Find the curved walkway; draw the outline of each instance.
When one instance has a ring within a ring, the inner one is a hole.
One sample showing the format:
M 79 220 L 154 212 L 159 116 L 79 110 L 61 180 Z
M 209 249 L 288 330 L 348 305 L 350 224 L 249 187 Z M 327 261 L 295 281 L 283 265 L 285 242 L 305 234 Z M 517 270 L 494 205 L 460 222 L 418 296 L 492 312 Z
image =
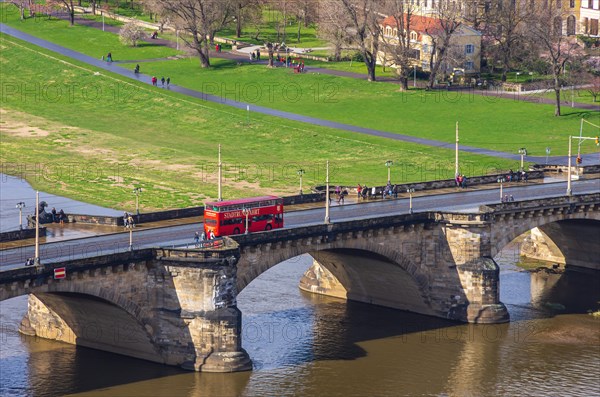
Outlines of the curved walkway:
M 229 106 L 244 110 L 248 109 L 252 112 L 320 126 L 396 140 L 440 148 L 454 149 L 455 144 L 451 143 L 422 138 L 351 125 L 273 109 L 255 105 L 250 103 L 240 102 L 171 84 L 170 90 L 178 93 L 211 102 Z M 143 74 L 135 74 L 130 70 L 120 67 L 115 63 L 109 63 L 33 36 L 8 26 L 0 22 L 0 32 L 87 64 L 128 78 L 132 78 L 151 85 L 151 77 Z M 464 152 L 512 160 L 519 160 L 521 155 L 467 146 L 460 146 L 459 150 Z M 551 157 L 553 164 L 566 164 L 568 157 Z M 528 161 L 542 163 L 547 159 L 544 157 L 528 157 Z

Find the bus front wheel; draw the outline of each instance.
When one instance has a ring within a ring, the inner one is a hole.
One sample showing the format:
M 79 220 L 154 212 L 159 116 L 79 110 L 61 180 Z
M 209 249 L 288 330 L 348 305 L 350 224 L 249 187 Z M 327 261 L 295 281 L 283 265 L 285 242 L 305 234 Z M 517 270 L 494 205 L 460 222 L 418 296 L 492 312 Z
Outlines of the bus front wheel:
M 235 228 L 234 230 L 234 234 L 240 234 L 240 229 L 239 228 Z
M 267 224 L 265 230 L 267 230 L 267 231 L 272 229 L 272 225 L 271 224 Z

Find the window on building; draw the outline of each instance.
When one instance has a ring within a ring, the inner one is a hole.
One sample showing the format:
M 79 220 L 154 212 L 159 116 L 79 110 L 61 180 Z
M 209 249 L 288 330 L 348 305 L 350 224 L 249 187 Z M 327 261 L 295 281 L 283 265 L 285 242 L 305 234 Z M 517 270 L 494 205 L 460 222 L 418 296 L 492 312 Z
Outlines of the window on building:
M 584 34 L 588 34 L 589 30 L 589 20 L 586 16 L 584 19 L 583 17 L 583 26 Z
M 429 70 L 429 61 L 422 61 L 421 66 L 423 70 Z
M 472 44 L 468 44 L 466 45 L 465 46 L 465 54 L 473 54 L 474 52 L 474 45 Z
M 464 65 L 465 70 L 473 70 L 474 68 L 474 62 L 472 61 L 466 61 Z
M 556 7 L 557 9 L 561 9 L 562 7 L 562 0 L 556 0 Z
M 593 9 L 593 0 L 588 0 L 588 4 L 587 8 L 592 9 Z
M 575 8 L 575 0 L 570 0 L 570 8 Z
M 575 16 L 571 15 L 567 18 L 567 35 L 575 35 L 576 33 L 576 20 Z
M 591 19 L 590 21 L 590 25 L 589 34 L 592 35 L 598 35 L 598 19 Z
M 423 43 L 422 48 L 423 53 L 429 53 L 430 49 L 429 50 L 429 46 L 428 44 L 424 44 Z
M 562 18 L 559 16 L 558 16 L 554 18 L 554 24 L 553 29 L 554 34 L 558 35 L 562 35 L 562 29 L 563 25 Z
M 418 37 L 416 32 L 411 32 L 410 35 L 410 40 L 413 41 L 417 41 L 417 37 Z

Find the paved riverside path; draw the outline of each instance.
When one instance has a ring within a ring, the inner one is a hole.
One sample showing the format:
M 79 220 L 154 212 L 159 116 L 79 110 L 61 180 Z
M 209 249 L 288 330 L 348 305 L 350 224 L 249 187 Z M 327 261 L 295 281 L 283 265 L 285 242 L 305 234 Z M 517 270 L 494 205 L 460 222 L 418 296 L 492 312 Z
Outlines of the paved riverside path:
M 236 101 L 171 84 L 169 89 L 177 93 L 211 102 L 229 106 L 243 110 L 248 109 L 252 112 L 315 125 L 401 141 L 441 148 L 454 149 L 455 144 L 451 143 L 416 137 L 346 124 L 264 107 L 248 103 Z M 118 66 L 118 62 L 109 63 L 36 37 L 0 23 L 0 32 L 87 64 L 128 78 L 136 79 L 147 84 L 152 85 L 150 76 L 142 74 L 134 74 L 132 70 Z M 462 145 L 458 149 L 463 152 L 514 160 L 520 160 L 520 154 L 502 152 Z M 567 157 L 551 157 L 553 164 L 563 164 L 567 163 Z M 527 157 L 528 161 L 543 163 L 547 158 L 541 157 Z

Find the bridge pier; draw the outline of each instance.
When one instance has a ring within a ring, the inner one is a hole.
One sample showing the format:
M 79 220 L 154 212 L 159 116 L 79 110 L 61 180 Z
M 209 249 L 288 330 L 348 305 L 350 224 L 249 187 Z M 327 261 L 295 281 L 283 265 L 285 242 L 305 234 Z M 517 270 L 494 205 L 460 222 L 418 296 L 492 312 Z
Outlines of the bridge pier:
M 201 372 L 230 372 L 252 370 L 252 363 L 247 353 L 241 346 L 241 313 L 236 305 L 236 267 L 240 251 L 236 246 L 217 250 L 191 250 L 163 249 L 149 250 L 145 256 L 133 251 L 133 257 L 92 258 L 67 265 L 67 279 L 57 280 L 43 275 L 11 285 L 10 292 L 16 295 L 30 293 L 28 312 L 21 325 L 21 333 L 102 350 Z M 5 289 L 2 298 L 7 298 L 9 290 Z M 38 271 L 51 273 L 52 269 Z

